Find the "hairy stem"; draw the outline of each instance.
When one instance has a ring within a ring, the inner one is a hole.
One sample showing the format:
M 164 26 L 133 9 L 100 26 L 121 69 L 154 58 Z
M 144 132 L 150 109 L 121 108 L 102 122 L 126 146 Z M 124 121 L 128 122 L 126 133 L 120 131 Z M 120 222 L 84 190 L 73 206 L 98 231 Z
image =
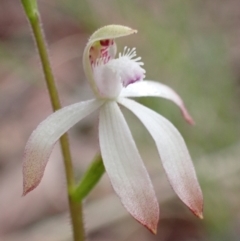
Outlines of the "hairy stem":
M 55 111 L 61 108 L 61 106 L 57 90 L 52 72 L 50 63 L 46 44 L 44 38 L 43 31 L 41 27 L 41 21 L 39 13 L 37 8 L 37 4 L 35 0 L 21 0 L 26 14 L 31 26 L 36 43 L 39 54 L 41 61 L 46 82 L 50 97 L 53 110 Z M 68 139 L 66 134 L 61 137 L 60 141 L 64 162 L 67 183 L 68 193 L 69 206 L 71 217 L 73 231 L 74 241 L 84 241 L 85 239 L 83 219 L 82 208 L 81 202 L 75 202 L 71 196 L 71 190 L 75 187 L 75 182 L 73 169 L 70 151 Z

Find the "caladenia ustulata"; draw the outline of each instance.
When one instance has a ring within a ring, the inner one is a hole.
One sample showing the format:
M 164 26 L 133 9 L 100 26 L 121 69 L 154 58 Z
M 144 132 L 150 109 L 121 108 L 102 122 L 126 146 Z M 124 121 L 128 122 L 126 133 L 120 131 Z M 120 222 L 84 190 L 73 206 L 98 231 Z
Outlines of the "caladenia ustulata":
M 52 114 L 40 124 L 33 132 L 28 141 L 25 151 L 23 168 L 24 186 L 24 195 L 35 188 L 40 183 L 48 160 L 54 146 L 60 137 L 79 121 L 94 111 L 99 110 L 99 139 L 100 149 L 104 165 L 114 190 L 129 213 L 138 221 L 156 234 L 159 217 L 159 206 L 151 180 L 138 151 L 134 140 L 119 106 L 123 106 L 130 110 L 143 124 L 149 132 L 155 142 L 163 166 L 170 183 L 176 193 L 195 215 L 202 218 L 203 200 L 202 194 L 190 156 L 182 136 L 170 122 L 161 115 L 129 98 L 149 96 L 167 98 L 179 107 L 184 118 L 190 124 L 194 124 L 182 100 L 174 90 L 161 83 L 145 79 L 145 72 L 141 58 L 136 56 L 136 50 L 125 47 L 122 53 L 117 54 L 115 39 L 138 32 L 128 27 L 117 25 L 108 25 L 96 31 L 90 38 L 84 51 L 83 64 L 86 75 L 96 98 L 65 107 Z

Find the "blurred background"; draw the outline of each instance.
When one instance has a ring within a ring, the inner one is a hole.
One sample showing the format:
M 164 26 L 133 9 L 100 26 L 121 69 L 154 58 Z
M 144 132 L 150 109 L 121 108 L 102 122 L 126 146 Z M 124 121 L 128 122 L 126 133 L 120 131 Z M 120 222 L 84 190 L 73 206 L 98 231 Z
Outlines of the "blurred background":
M 57 85 L 63 106 L 90 98 L 92 94 L 84 76 L 81 59 L 84 47 L 90 34 L 98 28 L 107 24 L 123 24 L 139 30 L 138 34 L 117 40 L 120 52 L 125 45 L 137 48 L 138 55 L 142 56 L 147 74 L 147 79 L 156 80 L 169 85 L 178 92 L 185 102 L 196 123 L 193 127 L 184 122 L 177 107 L 168 101 L 155 98 L 145 98 L 138 100 L 157 111 L 174 123 L 185 139 L 194 162 L 196 170 L 204 195 L 204 220 L 197 219 L 181 202 L 172 191 L 164 173 L 153 141 L 141 124 L 128 111 L 124 112 L 150 174 L 160 203 L 161 211 L 158 233 L 155 237 L 137 223 L 123 208 L 113 191 L 106 174 L 84 202 L 85 220 L 89 241 L 146 241 L 221 241 L 240 241 L 240 127 L 239 123 L 240 117 L 240 1 L 203 0 L 191 1 L 170 0 L 166 1 L 148 0 L 121 1 L 117 0 L 41 0 L 39 6 Z M 24 147 L 29 136 L 34 128 L 51 113 L 51 107 L 39 60 L 28 24 L 19 0 L 0 0 L 0 241 L 71 241 L 70 217 L 67 212 L 67 205 L 65 179 L 59 145 L 55 148 L 39 188 L 22 198 L 22 176 L 21 169 Z M 78 123 L 69 133 L 72 152 L 77 179 L 81 177 L 94 155 L 99 150 L 97 133 L 98 118 L 96 113 Z

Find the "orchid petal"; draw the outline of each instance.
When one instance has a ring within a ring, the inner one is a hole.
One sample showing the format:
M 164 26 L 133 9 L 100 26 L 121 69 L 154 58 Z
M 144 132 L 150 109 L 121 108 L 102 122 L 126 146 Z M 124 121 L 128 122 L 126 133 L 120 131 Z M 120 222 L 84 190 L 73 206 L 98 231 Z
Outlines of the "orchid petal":
M 192 118 L 188 112 L 180 96 L 172 89 L 166 85 L 165 85 L 161 83 L 152 81 L 144 80 L 145 81 L 140 81 L 128 86 L 122 90 L 121 94 L 119 95 L 122 97 L 149 97 L 147 96 L 156 97 L 161 97 L 170 100 L 176 104 L 180 109 L 182 113 L 183 116 L 188 123 L 192 125 L 194 124 L 194 122 Z
M 92 68 L 89 57 L 89 53 L 90 49 L 94 43 L 95 43 L 102 40 L 113 39 L 129 35 L 137 32 L 137 31 L 128 27 L 119 25 L 108 25 L 99 29 L 93 33 L 88 42 L 87 45 L 84 50 L 83 57 L 83 67 L 87 78 L 96 96 L 98 96 L 98 90 L 93 77 Z M 114 53 L 117 50 L 113 50 Z M 116 48 L 116 46 L 113 47 Z
M 144 165 L 138 151 L 128 126 L 116 102 L 108 102 L 101 108 L 100 115 L 99 136 L 101 151 L 106 171 L 107 172 L 113 187 L 115 191 L 120 198 L 123 205 L 134 218 L 154 233 L 156 233 L 157 226 L 159 215 L 159 207 L 151 181 Z
M 102 101 L 94 100 L 77 103 L 61 109 L 55 112 L 42 122 L 39 125 L 33 132 L 30 137 L 26 146 L 24 155 L 23 172 L 23 195 L 25 195 L 32 190 L 39 184 L 41 180 L 47 163 L 50 155 L 55 144 L 59 138 L 75 124 L 82 119 L 100 107 L 103 103 Z
M 166 119 L 157 113 L 146 107 L 132 100 L 124 98 L 119 98 L 118 102 L 133 112 L 137 116 L 147 129 L 153 138 L 155 142 L 163 164 L 163 166 L 170 182 L 174 190 L 179 197 L 190 209 L 196 215 L 201 218 L 202 216 L 203 203 L 203 199 L 201 189 L 198 182 L 192 161 L 184 141 L 182 137 L 176 128 Z

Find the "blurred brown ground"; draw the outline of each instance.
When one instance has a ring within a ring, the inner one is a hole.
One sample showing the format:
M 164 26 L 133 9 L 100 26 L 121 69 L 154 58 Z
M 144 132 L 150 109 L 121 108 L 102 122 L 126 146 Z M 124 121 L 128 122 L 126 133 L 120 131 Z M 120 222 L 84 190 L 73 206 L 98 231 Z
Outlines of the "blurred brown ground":
M 120 1 L 69 1 L 45 0 L 39 2 L 46 38 L 48 42 L 52 65 L 63 106 L 79 101 L 90 98 L 92 94 L 85 79 L 81 63 L 82 53 L 88 37 L 97 28 L 105 24 L 116 23 L 132 26 L 139 30 L 138 36 L 118 41 L 132 46 L 137 46 L 144 60 L 149 78 L 157 78 L 160 70 L 160 79 L 170 79 L 170 85 L 180 91 L 199 125 L 194 129 L 185 125 L 176 109 L 168 106 L 156 106 L 155 102 L 145 102 L 156 109 L 162 107 L 167 117 L 177 125 L 183 133 L 193 155 L 205 198 L 205 219 L 201 221 L 194 217 L 175 196 L 170 187 L 159 164 L 158 157 L 152 141 L 146 133 L 138 130 L 143 126 L 132 124 L 135 120 L 126 113 L 142 155 L 150 172 L 161 206 L 161 215 L 157 237 L 153 236 L 128 215 L 113 192 L 106 174 L 84 203 L 86 218 L 86 227 L 89 239 L 94 241 L 123 240 L 141 241 L 146 240 L 180 241 L 215 240 L 240 240 L 239 172 L 240 168 L 239 128 L 240 30 L 240 2 L 236 0 L 224 1 L 198 1 L 193 5 L 189 0 L 181 4 L 180 1 L 133 1 L 125 4 Z M 51 107 L 40 64 L 20 1 L 8 0 L 0 0 L 0 241 L 71 240 L 71 232 L 70 221 L 68 216 L 64 175 L 61 156 L 58 145 L 54 150 L 42 182 L 36 190 L 22 198 L 22 176 L 21 169 L 24 146 L 30 134 L 40 121 L 51 113 Z M 98 149 L 97 124 L 97 112 L 75 126 L 69 133 L 72 153 L 77 176 L 79 179 Z M 182 82 L 186 72 L 178 62 L 183 62 L 182 53 L 195 54 L 188 47 L 189 42 L 197 43 L 195 49 L 203 48 L 202 60 L 198 59 L 193 64 L 204 64 L 213 66 L 208 74 L 208 68 L 203 65 L 199 71 L 207 74 L 195 81 L 204 89 L 192 87 L 190 82 Z M 226 48 L 223 64 L 230 67 L 225 79 L 209 88 L 207 78 L 219 78 L 214 74 L 221 71 L 222 63 L 218 55 L 211 57 L 203 53 L 210 51 L 212 45 L 203 46 L 200 37 L 207 40 L 213 31 L 217 31 L 213 38 L 213 45 L 217 45 L 220 38 Z M 178 31 L 182 31 L 180 40 L 165 50 L 157 36 L 158 27 L 171 33 L 161 41 L 167 43 L 180 36 Z M 173 52 L 179 46 L 186 47 L 186 51 Z M 220 100 L 226 105 L 216 112 L 215 106 L 222 105 Z M 159 53 L 152 47 L 159 45 Z M 219 99 L 209 98 L 216 95 Z M 203 102 L 206 97 L 210 102 Z

